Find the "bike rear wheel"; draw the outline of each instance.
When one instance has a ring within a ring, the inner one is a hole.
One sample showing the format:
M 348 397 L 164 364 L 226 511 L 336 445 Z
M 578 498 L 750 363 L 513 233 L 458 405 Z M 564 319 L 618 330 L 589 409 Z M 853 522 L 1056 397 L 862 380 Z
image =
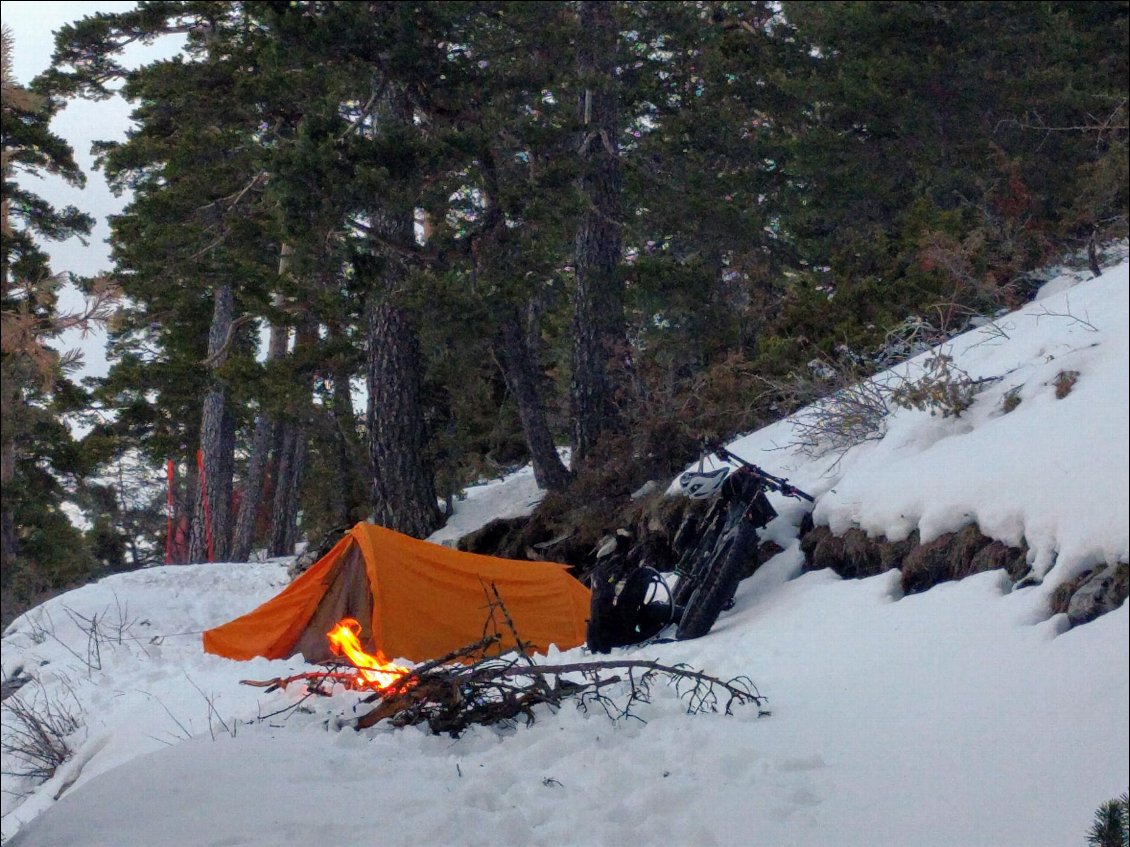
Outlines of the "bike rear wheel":
M 673 601 L 676 607 L 685 607 L 696 589 L 707 576 L 709 565 L 725 528 L 728 517 L 728 502 L 718 498 L 701 520 L 701 532 L 698 542 L 690 549 L 685 552 L 676 567 L 678 578 L 673 593 Z
M 676 637 L 681 640 L 697 638 L 709 632 L 726 604 L 733 595 L 741 578 L 746 566 L 756 547 L 757 537 L 756 527 L 744 518 L 731 533 L 720 539 L 709 561 L 704 578 L 696 585 L 688 600 L 677 629 Z

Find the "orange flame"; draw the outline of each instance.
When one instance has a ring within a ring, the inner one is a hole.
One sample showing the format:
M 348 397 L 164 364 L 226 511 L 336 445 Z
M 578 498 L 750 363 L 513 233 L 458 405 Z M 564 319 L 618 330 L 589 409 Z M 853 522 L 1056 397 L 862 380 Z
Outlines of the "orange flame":
M 362 688 L 369 687 L 379 690 L 390 688 L 412 669 L 391 663 L 378 651 L 376 655 L 371 655 L 362 649 L 359 637 L 362 627 L 356 619 L 346 618 L 338 622 L 327 635 L 333 652 L 337 655 L 344 655 L 354 664 L 358 672 L 356 687 Z

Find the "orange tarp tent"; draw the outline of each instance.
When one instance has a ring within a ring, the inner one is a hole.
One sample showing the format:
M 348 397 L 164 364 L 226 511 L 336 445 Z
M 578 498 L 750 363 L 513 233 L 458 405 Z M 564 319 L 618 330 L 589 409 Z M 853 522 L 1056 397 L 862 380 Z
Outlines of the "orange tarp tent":
M 467 553 L 426 542 L 371 524 L 359 523 L 329 552 L 275 597 L 246 615 L 203 633 L 205 651 L 241 661 L 255 657 L 287 658 L 300 652 L 311 663 L 332 658 L 326 634 L 342 617 L 354 617 L 362 624 L 361 641 L 366 650 L 418 662 L 438 657 L 496 632 L 502 637 L 501 649 L 515 647 L 515 639 L 497 607 L 491 612 L 494 585 L 521 640 L 543 654 L 552 643 L 562 650 L 584 644 L 591 592 L 557 563 L 517 561 Z

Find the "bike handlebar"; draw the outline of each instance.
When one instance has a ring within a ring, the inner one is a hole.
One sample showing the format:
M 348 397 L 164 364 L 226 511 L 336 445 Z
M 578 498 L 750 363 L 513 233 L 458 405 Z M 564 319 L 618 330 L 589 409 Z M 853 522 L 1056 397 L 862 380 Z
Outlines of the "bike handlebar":
M 814 497 L 790 484 L 786 478 L 778 477 L 768 473 L 758 466 L 731 452 L 720 443 L 707 444 L 707 449 L 724 461 L 731 461 L 751 472 L 761 479 L 769 488 L 785 496 L 801 499 L 814 503 Z

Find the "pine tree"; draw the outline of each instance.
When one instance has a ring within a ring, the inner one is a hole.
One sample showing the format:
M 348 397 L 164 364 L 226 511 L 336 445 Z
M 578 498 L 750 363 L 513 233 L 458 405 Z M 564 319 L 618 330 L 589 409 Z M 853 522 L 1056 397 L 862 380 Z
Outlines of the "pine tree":
M 113 185 L 134 191 L 133 201 L 113 223 L 116 270 L 134 305 L 115 334 L 114 345 L 121 352 L 102 391 L 118 405 L 128 404 L 141 428 L 134 427 L 151 459 L 177 458 L 191 484 L 189 559 L 230 559 L 234 531 L 235 449 L 237 430 L 247 421 L 245 405 L 254 376 L 252 322 L 266 311 L 269 292 L 279 282 L 271 267 L 277 258 L 270 205 L 264 198 L 263 82 L 256 72 L 256 33 L 242 9 L 222 2 L 151 4 L 125 14 L 95 16 L 61 32 L 52 81 L 58 89 L 104 96 L 107 81 L 124 77 L 123 96 L 137 103 L 138 128 L 126 142 L 102 145 L 103 164 Z M 149 40 L 172 33 L 188 33 L 184 55 L 127 73 L 112 61 L 123 45 L 139 35 Z M 138 357 L 137 348 L 161 351 L 157 356 Z
M 1130 825 L 1128 825 L 1128 807 L 1130 807 L 1130 796 L 1126 792 L 1117 799 L 1105 802 L 1096 810 L 1095 818 L 1087 835 L 1087 844 L 1091 847 L 1128 847 L 1130 843 Z
M 100 282 L 83 313 L 63 314 L 56 301 L 62 278 L 53 274 L 38 239 L 60 240 L 89 232 L 91 219 L 73 207 L 57 210 L 18 181 L 21 174 L 54 174 L 77 186 L 85 180 L 68 147 L 48 126 L 58 104 L 19 85 L 11 75 L 12 38 L 5 28 L 0 45 L 0 74 L 3 192 L 1 271 L 2 284 L 2 386 L 0 437 L 0 483 L 2 487 L 2 568 L 5 606 L 1 615 L 5 621 L 38 591 L 59 587 L 88 574 L 93 565 L 81 536 L 60 508 L 65 495 L 62 478 L 90 470 L 61 415 L 86 399 L 65 375 L 78 360 L 75 354 L 60 355 L 53 345 L 65 329 L 87 327 L 108 317 L 112 291 Z
M 1085 243 L 1095 219 L 1125 218 L 1125 177 L 1112 174 L 1114 191 L 1085 213 L 1076 208 L 1079 189 L 1089 170 L 1125 149 L 1125 118 L 1104 130 L 1084 131 L 1085 124 L 1112 116 L 1126 93 L 1126 4 L 1100 4 L 1077 9 L 1070 3 L 839 3 L 785 4 L 785 14 L 811 52 L 810 73 L 798 78 L 804 98 L 813 105 L 791 150 L 796 203 L 788 216 L 803 258 L 831 269 L 820 284 L 837 288 L 837 311 L 855 310 L 855 335 L 863 325 L 890 326 L 908 313 L 946 301 L 983 309 L 1012 296 L 1016 280 L 1058 248 Z
M 445 23 L 461 47 L 444 57 L 444 73 L 414 100 L 419 114 L 426 115 L 425 130 L 429 143 L 440 151 L 428 211 L 442 222 L 433 228 L 433 242 L 445 250 L 451 267 L 445 277 L 449 284 L 442 296 L 466 304 L 463 344 L 472 344 L 486 323 L 491 356 L 497 364 L 516 414 L 539 487 L 562 490 L 571 478 L 556 452 L 557 439 L 546 396 L 553 389 L 544 376 L 541 310 L 548 281 L 561 271 L 570 250 L 568 232 L 575 206 L 566 179 L 576 172 L 568 128 L 572 121 L 567 102 L 569 42 L 575 29 L 575 16 L 558 4 L 481 4 L 477 13 L 451 16 Z M 468 203 L 451 209 L 452 196 L 467 197 Z
M 630 404 L 635 451 L 658 462 L 651 473 L 665 473 L 670 463 L 684 462 L 700 437 L 750 428 L 760 422 L 750 403 L 740 399 L 756 390 L 753 367 L 782 298 L 782 270 L 794 262 L 792 246 L 781 222 L 788 190 L 784 139 L 802 105 L 784 91 L 781 83 L 801 62 L 800 51 L 774 3 L 632 4 L 622 83 L 624 110 L 621 150 L 624 166 L 626 279 L 628 284 L 628 326 L 638 375 Z
M 413 234 L 414 211 L 419 195 L 419 171 L 414 161 L 412 112 L 402 79 L 383 69 L 399 67 L 413 49 L 434 50 L 410 25 L 420 10 L 379 3 L 319 8 L 302 4 L 269 13 L 280 51 L 275 56 L 299 79 L 319 78 L 329 89 L 303 113 L 300 148 L 291 155 L 304 157 L 306 165 L 299 174 L 311 199 L 285 187 L 291 202 L 283 204 L 288 227 L 295 230 L 292 242 L 297 253 L 313 262 L 314 275 L 338 276 L 340 272 L 315 258 L 318 247 L 302 236 L 300 224 L 314 207 L 322 206 L 323 218 L 317 229 L 340 239 L 345 248 L 323 258 L 349 267 L 354 291 L 364 297 L 364 322 L 369 400 L 367 420 L 373 511 L 379 523 L 416 535 L 427 535 L 439 525 L 434 486 L 424 447 L 426 435 L 421 397 L 422 374 L 414 316 L 403 294 L 416 244 Z M 337 199 L 331 210 L 317 199 L 331 196 Z M 352 123 L 343 117 L 343 111 L 357 111 Z
M 613 2 L 588 2 L 580 5 L 577 44 L 576 69 L 581 89 L 578 99 L 578 152 L 583 164 L 579 186 L 585 205 L 577 235 L 575 258 L 576 284 L 573 295 L 572 360 L 573 448 L 576 463 L 583 463 L 604 433 L 613 433 L 623 425 L 615 403 L 616 387 L 628 365 L 624 321 L 623 282 L 619 275 L 621 261 L 622 179 L 619 149 L 620 103 L 616 72 L 620 43 Z

